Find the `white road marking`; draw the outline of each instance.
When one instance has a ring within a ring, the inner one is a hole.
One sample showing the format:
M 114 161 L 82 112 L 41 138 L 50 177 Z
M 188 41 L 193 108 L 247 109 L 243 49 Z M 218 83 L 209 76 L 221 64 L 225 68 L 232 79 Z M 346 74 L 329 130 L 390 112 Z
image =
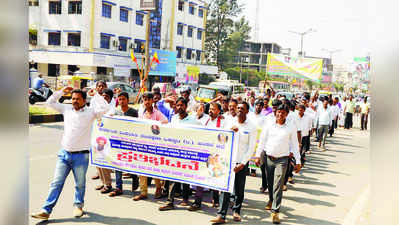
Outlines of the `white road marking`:
M 369 198 L 370 191 L 370 187 L 368 184 L 366 187 L 359 196 L 356 200 L 351 209 L 347 214 L 342 224 L 343 225 L 355 225 L 363 210 L 367 205 L 367 202 Z

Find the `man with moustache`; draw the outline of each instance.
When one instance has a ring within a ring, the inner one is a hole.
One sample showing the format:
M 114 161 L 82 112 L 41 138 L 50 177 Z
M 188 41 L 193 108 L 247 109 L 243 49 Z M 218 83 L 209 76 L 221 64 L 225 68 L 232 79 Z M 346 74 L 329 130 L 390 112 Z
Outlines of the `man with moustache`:
M 186 99 L 182 97 L 179 97 L 176 101 L 176 115 L 174 115 L 172 119 L 171 124 L 185 124 L 200 125 L 200 124 L 197 120 L 194 115 L 190 116 L 188 114 L 186 110 L 187 110 L 188 103 Z M 174 199 L 177 187 L 181 185 L 181 183 L 177 182 L 169 182 L 170 187 L 169 185 L 170 190 L 168 198 L 167 203 L 159 208 L 160 211 L 164 211 L 171 210 L 175 209 L 174 203 Z M 185 206 L 188 205 L 190 186 L 189 184 L 182 184 L 183 188 L 182 193 L 183 197 L 183 201 L 181 205 Z
M 235 175 L 234 186 L 234 204 L 232 208 L 233 214 L 233 220 L 237 222 L 241 221 L 241 217 L 240 215 L 242 204 L 244 199 L 244 195 L 246 178 L 246 172 L 248 168 L 248 162 L 255 149 L 256 139 L 256 127 L 247 117 L 249 110 L 250 105 L 246 102 L 243 102 L 238 105 L 238 113 L 236 117 L 232 119 L 232 120 L 227 127 L 229 127 L 238 134 L 238 145 L 236 149 L 235 158 L 233 161 Z M 226 216 L 230 203 L 230 198 L 231 194 L 228 192 L 222 192 L 222 200 L 221 205 L 217 213 L 218 215 L 216 219 L 210 220 L 214 224 L 222 224 L 226 222 Z
M 265 152 L 264 159 L 266 162 L 266 166 L 269 191 L 269 201 L 265 209 L 272 211 L 272 221 L 275 225 L 280 223 L 279 214 L 282 198 L 284 177 L 287 169 L 290 152 L 293 153 L 296 160 L 295 172 L 297 173 L 301 170 L 299 148 L 296 127 L 291 123 L 287 123 L 286 118 L 289 112 L 289 108 L 285 105 L 279 105 L 275 114 L 276 120 L 265 126 L 261 134 L 260 140 L 257 148 L 256 155 L 258 158 L 254 161 L 259 167 L 260 163 L 260 156 L 262 152 Z
M 67 87 L 62 90 L 56 92 L 47 100 L 46 104 L 64 115 L 64 132 L 62 140 L 62 148 L 58 153 L 58 158 L 55 170 L 54 178 L 51 184 L 47 199 L 41 211 L 30 215 L 34 218 L 48 220 L 51 213 L 58 200 L 64 185 L 66 179 L 72 170 L 75 182 L 75 198 L 73 215 L 80 218 L 83 214 L 86 180 L 86 174 L 88 166 L 89 158 L 91 128 L 93 123 L 96 118 L 100 117 L 109 110 L 109 104 L 102 98 L 98 98 L 93 102 L 96 107 L 86 107 L 86 93 L 78 89 L 73 90 L 73 87 Z M 58 101 L 63 94 L 72 91 L 72 105 L 60 104 Z
M 209 115 L 209 119 L 202 125 L 211 128 L 225 128 L 225 121 L 224 117 L 220 115 L 221 106 L 217 103 L 215 102 L 211 102 L 210 104 Z M 190 211 L 195 211 L 200 209 L 201 208 L 203 193 L 204 188 L 199 186 L 196 186 L 195 200 L 193 204 L 187 209 Z M 213 207 L 218 207 L 219 205 L 219 191 L 217 190 L 212 190 L 213 194 Z
M 236 99 L 231 99 L 229 103 L 228 110 L 228 112 L 224 113 L 223 116 L 225 117 L 226 121 L 230 121 L 237 116 L 237 112 L 238 100 Z

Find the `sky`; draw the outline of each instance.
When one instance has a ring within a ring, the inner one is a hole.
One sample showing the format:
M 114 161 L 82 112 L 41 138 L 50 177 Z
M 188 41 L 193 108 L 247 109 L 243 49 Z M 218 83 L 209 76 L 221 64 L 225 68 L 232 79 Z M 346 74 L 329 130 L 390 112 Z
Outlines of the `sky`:
M 325 57 L 330 57 L 329 53 L 320 49 L 337 50 L 342 50 L 332 55 L 333 64 L 349 64 L 354 57 L 362 57 L 372 52 L 369 40 L 370 24 L 374 22 L 373 17 L 372 4 L 365 0 L 261 0 L 239 0 L 240 4 L 244 5 L 243 15 L 249 20 L 252 28 L 251 37 L 253 37 L 254 28 L 255 28 L 257 1 L 259 1 L 258 17 L 259 19 L 259 42 L 273 42 L 278 44 L 283 48 L 291 48 L 291 54 L 296 56 L 300 49 L 300 35 L 290 33 L 289 31 L 303 32 L 311 28 L 317 31 L 305 35 L 304 38 L 303 48 L 306 55 L 310 56 Z

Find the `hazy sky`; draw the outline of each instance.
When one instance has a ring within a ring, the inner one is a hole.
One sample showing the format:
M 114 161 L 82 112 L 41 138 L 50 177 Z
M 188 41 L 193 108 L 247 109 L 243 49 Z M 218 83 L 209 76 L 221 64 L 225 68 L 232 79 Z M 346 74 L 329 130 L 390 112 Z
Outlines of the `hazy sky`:
M 300 50 L 300 36 L 289 32 L 289 30 L 303 32 L 311 28 L 317 31 L 304 36 L 304 41 L 303 48 L 306 55 L 313 56 L 329 57 L 328 53 L 320 50 L 323 48 L 330 50 L 342 49 L 342 51 L 333 54 L 333 63 L 348 63 L 354 56 L 364 56 L 372 49 L 368 44 L 368 34 L 370 25 L 373 21 L 372 8 L 370 3 L 366 0 L 269 0 L 259 0 L 259 41 L 270 42 L 274 42 L 280 45 L 284 48 L 292 48 L 291 54 L 297 54 Z M 244 4 L 245 8 L 243 14 L 249 20 L 254 32 L 256 14 L 256 4 L 257 0 L 239 0 L 240 4 Z

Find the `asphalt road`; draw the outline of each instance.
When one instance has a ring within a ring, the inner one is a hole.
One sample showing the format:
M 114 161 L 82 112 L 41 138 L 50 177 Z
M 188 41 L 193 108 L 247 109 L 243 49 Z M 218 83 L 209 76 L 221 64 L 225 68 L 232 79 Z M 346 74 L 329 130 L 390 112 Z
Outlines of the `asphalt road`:
M 332 138 L 328 138 L 327 145 L 328 150 L 324 152 L 314 149 L 308 157 L 308 162 L 299 174 L 295 174 L 294 179 L 296 183 L 288 186 L 288 191 L 284 193 L 280 217 L 282 224 L 296 224 L 313 225 L 317 224 L 332 225 L 347 225 L 368 224 L 370 210 L 368 202 L 369 184 L 369 131 L 360 131 L 356 126 L 353 130 L 347 131 L 340 128 Z M 214 218 L 217 210 L 211 207 L 209 194 L 205 195 L 203 209 L 196 212 L 190 212 L 179 206 L 177 210 L 164 212 L 159 212 L 158 207 L 167 199 L 153 200 L 153 194 L 155 189 L 153 185 L 149 188 L 150 200 L 135 202 L 131 200 L 130 181 L 124 180 L 125 195 L 112 198 L 93 190 L 99 181 L 94 181 L 88 178 L 95 174 L 95 168 L 89 165 L 85 205 L 84 209 L 87 213 L 81 218 L 77 219 L 72 216 L 73 207 L 74 183 L 72 175 L 68 177 L 60 198 L 49 221 L 45 222 L 30 218 L 30 224 L 49 224 L 49 223 L 74 225 L 79 224 L 106 224 L 125 225 L 130 224 L 141 225 L 160 224 L 158 225 L 196 224 L 200 225 L 209 224 L 209 220 Z M 36 212 L 40 209 L 46 198 L 49 186 L 53 176 L 57 153 L 60 148 L 60 142 L 63 130 L 63 123 L 30 125 L 30 212 Z M 241 215 L 243 219 L 242 224 L 272 224 L 270 218 L 270 212 L 263 210 L 268 199 L 267 194 L 258 193 L 261 180 L 259 170 L 257 177 L 247 177 L 245 197 Z M 230 224 L 237 223 L 232 221 L 231 211 L 229 211 L 228 218 Z M 177 202 L 182 199 L 178 198 Z

